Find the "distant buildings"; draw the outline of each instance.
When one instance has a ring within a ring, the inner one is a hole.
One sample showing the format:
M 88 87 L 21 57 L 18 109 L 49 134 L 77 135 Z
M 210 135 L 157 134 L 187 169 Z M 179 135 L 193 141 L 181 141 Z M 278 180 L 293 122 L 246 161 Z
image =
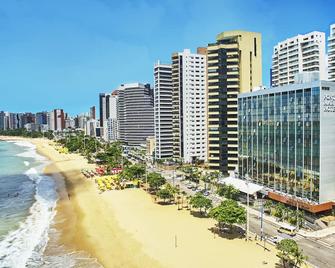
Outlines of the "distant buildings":
M 36 113 L 35 119 L 35 123 L 42 125 L 46 125 L 48 122 L 47 123 L 48 113 L 46 112 L 40 112 Z
M 218 34 L 216 42 L 208 45 L 208 69 L 207 71 L 208 79 L 208 162 L 209 168 L 219 170 L 225 174 L 237 168 L 238 162 L 238 133 L 237 116 L 238 110 L 237 101 L 239 93 L 250 92 L 255 88 L 262 85 L 262 51 L 261 34 L 259 33 L 240 31 L 229 31 Z
M 63 109 L 55 109 L 48 113 L 48 121 L 49 129 L 53 131 L 62 131 L 65 127 L 65 115 Z
M 295 75 L 304 72 L 318 72 L 321 80 L 325 80 L 327 78 L 326 69 L 326 52 L 325 33 L 315 31 L 310 33 L 302 35 L 298 35 L 287 39 L 279 43 L 274 47 L 272 59 L 272 78 L 271 83 L 272 87 L 280 86 L 294 83 Z
M 131 83 L 133 84 L 123 84 L 118 89 L 118 100 L 117 117 L 119 129 L 118 132 L 118 139 L 123 142 L 129 145 L 134 146 L 146 144 L 147 137 L 154 135 L 154 109 L 153 90 L 151 89 L 149 84 Z
M 335 82 L 335 24 L 332 24 L 330 27 L 330 35 L 328 38 L 328 79 L 331 81 Z
M 96 119 L 96 108 L 97 107 L 94 106 L 90 107 L 90 114 L 89 115 L 90 119 Z
M 188 48 L 181 52 L 172 54 L 172 104 L 173 144 L 173 157 L 182 159 L 185 162 L 195 162 L 196 160 L 207 161 L 207 118 L 206 105 L 207 101 L 206 94 L 206 51 L 202 50 L 202 54 L 198 53 L 192 54 Z
M 155 131 L 155 157 L 158 159 L 169 158 L 173 156 L 173 147 L 172 124 L 172 68 L 170 64 L 162 64 L 158 62 L 154 67 L 154 109 Z
M 241 94 L 238 100 L 239 116 L 239 175 L 241 179 L 245 179 L 247 174 L 251 177 L 251 182 L 265 186 L 269 198 L 282 202 L 313 212 L 318 212 L 332 209 L 332 203 L 335 199 L 335 172 L 334 168 L 335 150 L 335 82 L 315 81 L 310 83 L 289 85 L 248 93 Z

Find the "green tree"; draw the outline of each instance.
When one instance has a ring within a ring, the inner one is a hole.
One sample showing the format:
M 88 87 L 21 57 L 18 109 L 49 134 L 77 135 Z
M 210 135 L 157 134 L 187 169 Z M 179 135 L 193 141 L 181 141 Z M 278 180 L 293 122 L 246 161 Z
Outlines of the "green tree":
M 230 230 L 231 230 L 233 225 L 236 224 L 244 224 L 246 221 L 246 212 L 245 208 L 241 207 L 235 200 L 228 199 L 223 201 L 220 205 L 211 209 L 209 213 L 209 216 L 217 221 L 220 228 L 224 225 L 228 225 Z
M 217 194 L 228 199 L 231 199 L 236 200 L 240 192 L 239 190 L 232 185 L 228 184 L 222 184 L 224 185 L 220 185 L 217 190 Z
M 287 267 L 288 267 L 294 263 L 294 256 L 299 250 L 298 246 L 295 240 L 291 239 L 283 239 L 278 243 L 276 247 L 279 251 L 278 256 L 281 260 L 284 268 Z
M 298 249 L 296 252 L 295 251 L 293 255 L 294 263 L 295 267 L 300 267 L 304 264 L 307 262 L 305 261 L 309 259 L 308 258 L 307 256 L 303 254 L 303 250 Z
M 208 209 L 212 208 L 212 200 L 209 199 L 205 197 L 200 193 L 197 193 L 197 194 L 192 197 L 191 196 L 190 203 L 194 208 L 198 208 L 201 214 L 203 214 L 204 211 L 205 213 Z
M 173 199 L 173 194 L 168 189 L 164 188 L 162 189 L 161 189 L 157 192 L 157 196 L 161 199 L 163 199 L 163 201 L 165 204 L 167 199 L 168 200 L 170 201 L 172 197 Z
M 159 188 L 159 187 L 163 186 L 166 182 L 166 180 L 161 174 L 156 172 L 152 172 L 147 175 L 147 179 L 150 187 L 151 188 L 157 191 Z

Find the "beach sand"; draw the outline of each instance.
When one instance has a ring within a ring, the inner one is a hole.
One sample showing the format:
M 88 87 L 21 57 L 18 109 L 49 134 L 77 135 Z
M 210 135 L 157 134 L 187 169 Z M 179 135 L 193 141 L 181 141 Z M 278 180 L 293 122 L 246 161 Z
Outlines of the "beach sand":
M 94 183 L 80 174 L 82 168 L 92 168 L 83 157 L 73 154 L 60 154 L 50 145 L 48 140 L 35 139 L 31 141 L 36 145 L 39 152 L 49 158 L 53 162 L 44 170 L 47 174 L 55 176 L 59 186 L 60 199 L 57 206 L 56 228 L 61 231 L 60 242 L 70 250 L 87 252 L 91 256 L 96 258 L 105 267 L 179 267 L 249 267 L 273 267 L 280 261 L 276 256 L 276 250 L 269 244 L 270 252 L 266 251 L 254 242 L 247 242 L 243 239 L 231 239 L 223 238 L 213 234 L 210 229 L 216 224 L 212 219 L 193 217 L 188 210 L 177 211 L 177 205 L 160 205 L 155 203 L 151 196 L 141 189 L 129 189 L 121 191 L 111 191 L 99 194 Z M 65 185 L 62 178 L 62 175 L 65 179 Z

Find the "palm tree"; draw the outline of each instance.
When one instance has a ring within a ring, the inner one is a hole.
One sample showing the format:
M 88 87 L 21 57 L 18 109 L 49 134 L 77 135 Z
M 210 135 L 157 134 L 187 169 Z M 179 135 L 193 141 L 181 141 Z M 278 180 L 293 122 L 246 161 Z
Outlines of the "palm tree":
M 301 267 L 304 263 L 305 265 L 305 263 L 308 258 L 308 257 L 303 254 L 303 250 L 298 250 L 293 254 L 294 260 L 294 266 L 297 267 Z

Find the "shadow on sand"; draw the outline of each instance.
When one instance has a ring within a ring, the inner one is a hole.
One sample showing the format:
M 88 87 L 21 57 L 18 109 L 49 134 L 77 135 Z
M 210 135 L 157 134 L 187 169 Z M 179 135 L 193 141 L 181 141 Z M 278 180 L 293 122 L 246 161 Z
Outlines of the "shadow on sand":
M 208 229 L 209 230 L 215 235 L 217 235 L 222 238 L 225 238 L 230 240 L 238 238 L 239 239 L 241 239 L 245 237 L 245 231 L 240 227 L 236 226 L 230 227 L 232 228 L 227 227 L 219 228 L 217 225 Z

